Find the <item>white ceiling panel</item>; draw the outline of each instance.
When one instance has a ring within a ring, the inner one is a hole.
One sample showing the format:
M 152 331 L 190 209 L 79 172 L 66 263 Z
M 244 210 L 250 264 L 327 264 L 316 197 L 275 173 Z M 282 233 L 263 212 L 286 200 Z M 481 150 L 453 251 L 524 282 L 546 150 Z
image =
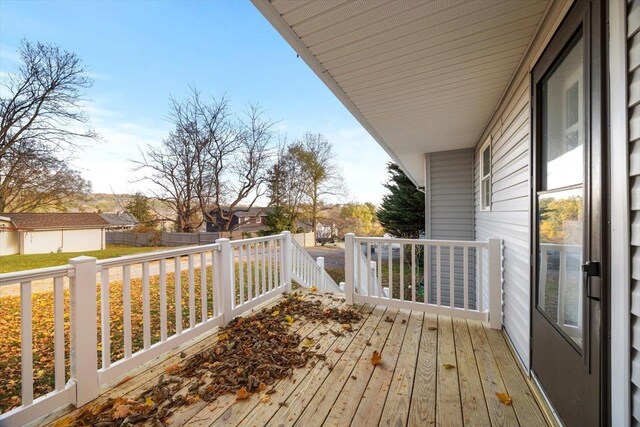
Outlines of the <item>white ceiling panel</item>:
M 419 186 L 423 186 L 423 153 L 471 147 L 475 144 L 510 81 L 547 9 L 549 0 L 362 0 L 358 1 L 330 0 L 293 1 L 289 0 L 252 0 L 255 5 L 377 141 Z

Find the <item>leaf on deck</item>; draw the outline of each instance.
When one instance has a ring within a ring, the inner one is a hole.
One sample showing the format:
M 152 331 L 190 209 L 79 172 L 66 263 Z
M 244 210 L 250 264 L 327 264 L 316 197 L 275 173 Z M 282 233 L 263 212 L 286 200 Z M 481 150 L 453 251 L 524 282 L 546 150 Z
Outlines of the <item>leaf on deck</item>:
M 249 393 L 245 387 L 242 387 L 237 391 L 236 396 L 236 400 L 244 400 L 248 398 L 250 394 Z
M 512 399 L 510 395 L 506 393 L 502 393 L 496 392 L 495 394 L 503 404 L 507 405 L 511 405 L 512 403 Z
M 455 369 L 456 367 L 455 365 L 447 363 L 446 363 L 442 365 L 444 369 Z
M 381 362 L 381 353 L 377 352 L 379 351 L 374 351 L 372 356 L 371 358 L 371 362 L 375 367 L 375 365 L 379 365 Z

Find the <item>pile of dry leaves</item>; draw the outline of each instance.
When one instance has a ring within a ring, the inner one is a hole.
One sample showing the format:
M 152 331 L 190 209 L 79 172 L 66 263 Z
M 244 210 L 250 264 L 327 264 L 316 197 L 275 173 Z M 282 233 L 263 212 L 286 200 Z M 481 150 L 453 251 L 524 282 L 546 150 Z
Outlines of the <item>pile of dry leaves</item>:
M 290 330 L 290 326 L 298 320 L 316 321 L 325 323 L 331 321 L 340 323 L 345 330 L 352 330 L 351 325 L 361 320 L 361 315 L 356 311 L 325 307 L 312 293 L 309 297 L 299 293 L 292 293 L 274 306 L 245 317 L 238 317 L 222 329 L 214 346 L 187 359 L 180 364 L 169 366 L 154 386 L 149 387 L 135 399 L 111 399 L 101 404 L 88 407 L 72 419 L 74 425 L 117 426 L 133 424 L 142 421 L 151 421 L 158 425 L 163 425 L 169 416 L 178 408 L 201 400 L 209 402 L 226 393 L 235 393 L 238 400 L 246 398 L 253 392 L 273 393 L 272 384 L 278 380 L 292 375 L 293 369 L 304 367 L 314 354 L 314 349 L 303 342 L 301 336 Z

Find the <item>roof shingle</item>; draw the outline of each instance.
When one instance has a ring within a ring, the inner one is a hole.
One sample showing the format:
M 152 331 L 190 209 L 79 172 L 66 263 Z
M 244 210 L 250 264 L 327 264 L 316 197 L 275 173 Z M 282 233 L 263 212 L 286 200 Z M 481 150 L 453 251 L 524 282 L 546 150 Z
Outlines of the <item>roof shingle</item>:
M 101 228 L 109 224 L 98 213 L 0 213 L 0 217 L 5 217 L 10 219 L 14 226 L 20 229 L 44 229 L 67 228 L 83 228 L 92 227 Z

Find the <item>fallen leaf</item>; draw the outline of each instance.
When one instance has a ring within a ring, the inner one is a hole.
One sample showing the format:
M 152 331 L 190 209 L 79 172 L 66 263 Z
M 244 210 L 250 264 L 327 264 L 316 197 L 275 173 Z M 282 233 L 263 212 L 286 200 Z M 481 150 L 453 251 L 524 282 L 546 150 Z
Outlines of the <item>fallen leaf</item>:
M 286 315 L 284 318 L 285 322 L 286 322 L 291 325 L 291 324 L 295 322 L 294 321 L 293 317 L 289 316 L 291 315 Z
M 266 389 L 267 389 L 268 385 L 263 382 L 261 382 L 258 387 L 258 389 L 262 391 Z
M 145 405 L 149 407 L 153 407 L 155 403 L 152 399 L 152 398 L 148 396 L 145 400 Z
M 311 338 L 307 338 L 303 341 L 302 346 L 308 348 L 313 346 L 314 342 L 315 341 Z
M 452 364 L 450 364 L 446 363 L 442 365 L 444 369 L 454 369 L 456 366 Z
M 436 331 L 437 329 L 437 327 L 435 327 L 431 326 L 427 328 L 429 331 Z
M 57 421 L 54 425 L 54 427 L 71 427 L 74 423 L 74 419 L 73 421 L 72 417 L 66 417 Z
M 312 292 L 317 292 L 318 288 L 316 286 L 312 286 L 308 289 Z
M 180 366 L 177 364 L 176 364 L 168 366 L 165 370 L 165 373 L 172 375 L 178 373 L 180 370 Z
M 245 387 L 241 387 L 237 392 L 236 396 L 236 400 L 244 400 L 248 398 L 250 394 L 249 393 Z
M 280 314 L 279 310 L 275 310 L 270 314 L 274 317 L 280 316 L 278 315 Z
M 380 364 L 381 362 L 381 355 L 378 351 L 374 351 L 372 356 L 371 358 L 371 362 L 374 366 Z
M 352 325 L 347 323 L 341 325 L 344 330 L 347 331 L 352 331 Z
M 112 419 L 116 420 L 124 418 L 130 413 L 130 409 L 128 405 L 124 404 L 119 404 L 115 406 L 114 407 L 112 414 Z
M 271 399 L 269 395 L 264 395 L 260 398 L 260 402 L 263 403 L 268 403 Z
M 343 350 L 339 348 L 335 348 L 334 351 L 336 353 L 342 353 L 343 351 Z
M 502 393 L 496 392 L 495 394 L 503 404 L 507 405 L 511 405 L 512 401 L 512 400 L 511 396 L 506 393 Z

